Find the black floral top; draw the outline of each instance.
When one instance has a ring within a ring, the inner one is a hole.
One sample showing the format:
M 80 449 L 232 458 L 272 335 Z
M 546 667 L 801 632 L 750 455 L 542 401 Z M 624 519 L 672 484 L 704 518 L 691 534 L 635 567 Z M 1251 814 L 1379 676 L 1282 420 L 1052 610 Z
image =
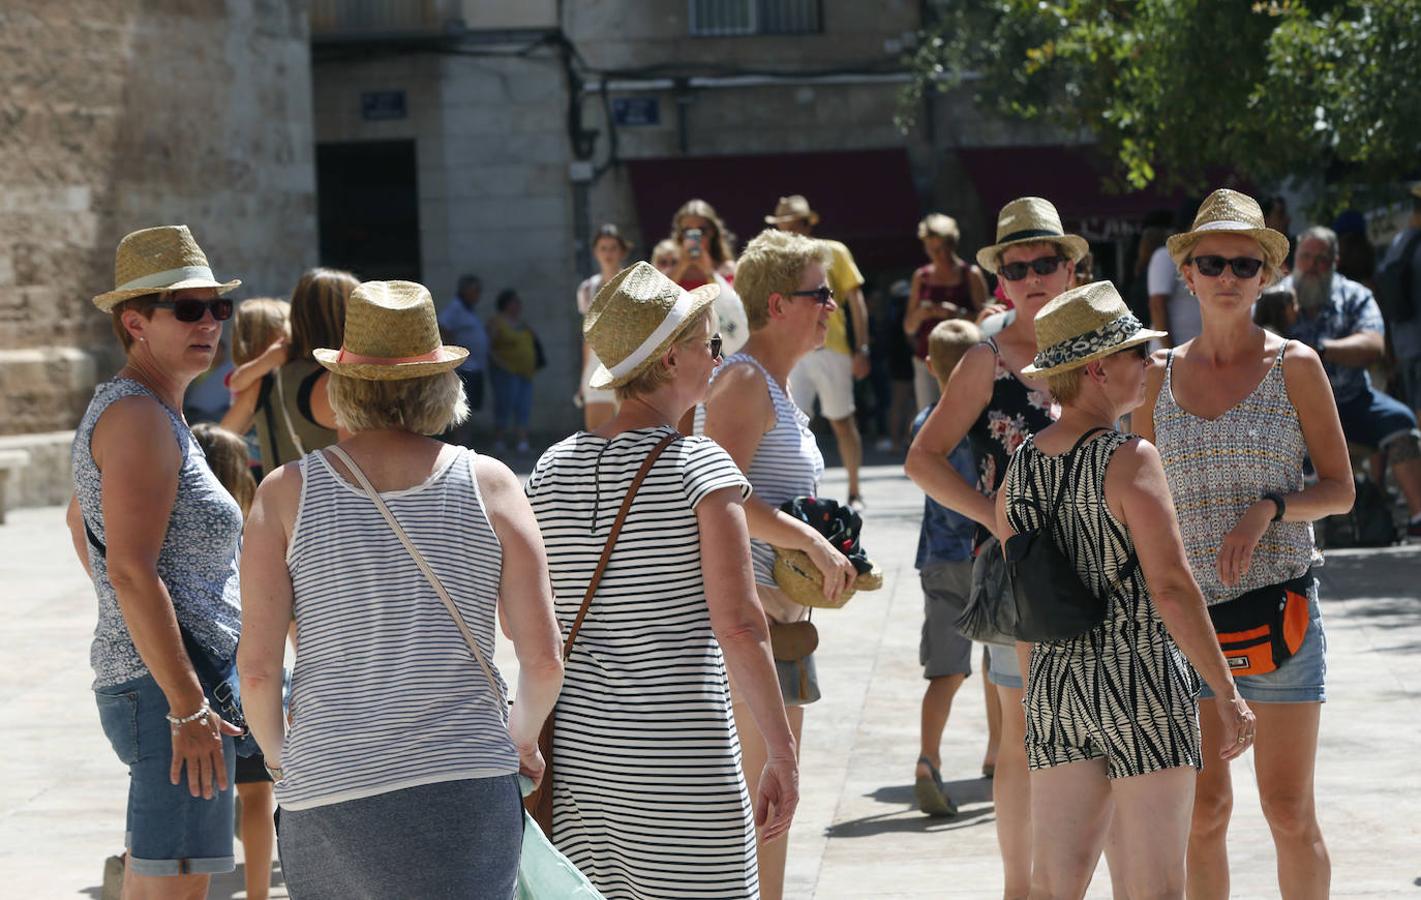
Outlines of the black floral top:
M 1027 437 L 1053 423 L 1060 416 L 1060 408 L 1047 391 L 1029 388 L 1007 366 L 994 339 L 985 341 L 995 353 L 996 365 L 991 400 L 968 432 L 978 469 L 977 489 L 990 498 L 994 498 L 1006 472 L 1008 462 Z M 979 545 L 990 536 L 990 532 L 979 524 L 976 537 Z

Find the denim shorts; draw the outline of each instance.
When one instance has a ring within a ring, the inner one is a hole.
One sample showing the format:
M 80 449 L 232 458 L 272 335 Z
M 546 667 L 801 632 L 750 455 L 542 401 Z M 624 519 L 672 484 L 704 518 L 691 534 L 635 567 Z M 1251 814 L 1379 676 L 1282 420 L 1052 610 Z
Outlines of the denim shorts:
M 999 686 L 1021 690 L 1024 686 L 1015 647 L 1006 645 L 987 644 L 989 662 L 988 681 Z
M 233 833 L 236 755 L 232 737 L 222 736 L 223 754 L 229 787 L 210 800 L 190 795 L 185 768 L 177 786 L 169 783 L 172 749 L 170 730 L 165 717 L 169 710 L 166 698 L 150 674 L 116 686 L 94 690 L 102 727 L 120 761 L 129 767 L 130 780 L 127 807 L 125 844 L 128 854 L 127 867 L 138 875 L 157 876 L 222 873 L 234 870 Z
M 1375 449 L 1407 435 L 1416 435 L 1418 430 L 1417 420 L 1414 413 L 1403 403 L 1379 390 L 1372 388 L 1351 399 L 1337 404 L 1339 417 L 1347 440 Z
M 1266 674 L 1234 676 L 1239 694 L 1251 703 L 1325 702 L 1326 650 L 1326 636 L 1321 616 L 1318 595 L 1318 583 L 1315 578 L 1308 590 L 1309 606 L 1309 625 L 1299 651 L 1275 670 Z M 1205 683 L 1201 688 L 1200 699 L 1208 699 L 1214 696 Z

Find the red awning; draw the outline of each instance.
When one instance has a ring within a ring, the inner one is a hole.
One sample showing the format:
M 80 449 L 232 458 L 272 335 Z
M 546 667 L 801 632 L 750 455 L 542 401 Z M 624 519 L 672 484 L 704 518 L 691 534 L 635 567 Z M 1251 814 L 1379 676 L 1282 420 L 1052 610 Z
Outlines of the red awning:
M 894 149 L 791 154 L 658 158 L 627 161 L 642 233 L 649 246 L 669 232 L 672 215 L 688 198 L 708 200 L 738 237 L 740 247 L 767 226 L 764 221 L 782 195 L 803 194 L 821 218 L 815 234 L 840 240 L 848 246 L 862 270 L 916 266 L 921 252 L 914 237 L 921 206 L 912 181 L 906 150 Z

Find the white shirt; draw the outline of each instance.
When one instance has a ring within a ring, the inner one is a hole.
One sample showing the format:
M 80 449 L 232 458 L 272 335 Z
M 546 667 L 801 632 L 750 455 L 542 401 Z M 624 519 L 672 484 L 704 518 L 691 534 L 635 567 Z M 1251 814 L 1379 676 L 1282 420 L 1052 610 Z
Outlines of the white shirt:
M 1153 252 L 1147 271 L 1147 289 L 1150 296 L 1167 295 L 1168 329 L 1173 345 L 1177 346 L 1198 336 L 1202 330 L 1202 323 L 1198 300 L 1189 292 L 1187 284 L 1180 274 L 1166 247 L 1162 246 Z

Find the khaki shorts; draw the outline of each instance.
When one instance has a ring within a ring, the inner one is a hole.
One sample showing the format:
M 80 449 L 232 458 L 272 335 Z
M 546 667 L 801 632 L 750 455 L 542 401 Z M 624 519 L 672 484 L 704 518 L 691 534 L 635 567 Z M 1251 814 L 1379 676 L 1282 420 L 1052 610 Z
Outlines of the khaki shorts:
M 808 415 L 814 415 L 814 402 L 818 399 L 822 416 L 832 421 L 848 418 L 855 412 L 852 359 L 849 355 L 822 348 L 808 354 L 790 371 L 789 390 L 794 403 Z

